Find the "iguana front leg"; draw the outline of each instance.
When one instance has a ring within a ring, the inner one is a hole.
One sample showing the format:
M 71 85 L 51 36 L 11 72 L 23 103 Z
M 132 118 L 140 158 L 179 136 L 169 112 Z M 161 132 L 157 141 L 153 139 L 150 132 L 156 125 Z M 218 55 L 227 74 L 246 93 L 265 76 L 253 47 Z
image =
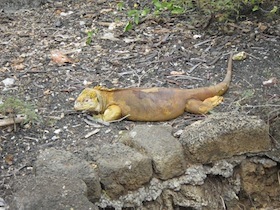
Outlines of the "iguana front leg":
M 103 120 L 101 121 L 106 121 L 106 122 L 115 120 L 120 119 L 122 115 L 121 116 L 122 112 L 121 114 L 121 108 L 119 106 L 115 105 L 111 105 L 103 112 L 105 113 L 101 114 L 93 115 L 93 118 Z
M 218 105 L 223 101 L 223 97 L 219 96 L 213 96 L 215 97 L 208 98 L 203 101 L 202 101 L 195 99 L 189 99 L 186 104 L 185 111 L 196 114 L 205 114 L 212 110 L 212 109 Z

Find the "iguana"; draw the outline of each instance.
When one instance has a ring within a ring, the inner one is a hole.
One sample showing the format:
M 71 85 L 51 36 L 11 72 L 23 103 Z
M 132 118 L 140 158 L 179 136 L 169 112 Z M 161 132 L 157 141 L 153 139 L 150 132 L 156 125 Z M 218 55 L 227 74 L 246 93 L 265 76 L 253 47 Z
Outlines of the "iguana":
M 231 52 L 228 62 L 227 72 L 223 81 L 217 84 L 212 86 L 193 89 L 167 88 L 154 87 L 150 88 L 139 88 L 135 87 L 129 88 L 107 89 L 108 88 L 98 86 L 93 88 L 85 88 L 76 99 L 74 107 L 77 110 L 85 110 L 94 114 L 94 117 L 103 121 L 112 121 L 117 120 L 125 116 L 130 120 L 135 121 L 164 121 L 173 119 L 183 114 L 185 111 L 196 114 L 206 114 L 216 106 L 221 103 L 223 99 L 222 95 L 227 91 L 231 80 L 232 70 L 232 54 Z

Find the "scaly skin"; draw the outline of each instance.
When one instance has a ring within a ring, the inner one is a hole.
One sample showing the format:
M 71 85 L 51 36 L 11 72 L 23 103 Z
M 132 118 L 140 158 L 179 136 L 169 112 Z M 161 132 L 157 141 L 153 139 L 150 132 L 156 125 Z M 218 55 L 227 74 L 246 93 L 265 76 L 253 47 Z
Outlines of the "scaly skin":
M 173 119 L 183 114 L 185 111 L 196 114 L 206 114 L 216 106 L 221 103 L 223 99 L 221 96 L 228 90 L 231 79 L 232 71 L 232 54 L 231 52 L 228 63 L 227 73 L 223 81 L 214 86 L 191 89 L 167 88 L 161 88 L 157 87 L 151 88 L 135 88 L 109 89 L 99 86 L 92 88 L 87 88 L 83 90 L 76 100 L 74 107 L 77 110 L 85 110 L 93 113 L 95 118 L 105 121 L 111 121 L 119 119 L 125 116 L 130 120 L 137 121 L 164 121 Z

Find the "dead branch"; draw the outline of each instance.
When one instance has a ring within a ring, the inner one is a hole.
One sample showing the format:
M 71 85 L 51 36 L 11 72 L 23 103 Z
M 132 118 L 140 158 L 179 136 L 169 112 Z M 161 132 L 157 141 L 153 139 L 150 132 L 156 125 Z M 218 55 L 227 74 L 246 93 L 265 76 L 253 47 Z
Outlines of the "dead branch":
M 26 116 L 24 116 L 20 115 L 22 116 L 17 116 L 14 118 L 8 118 L 0 119 L 0 127 L 2 127 L 15 124 L 21 123 L 25 121 L 26 120 Z

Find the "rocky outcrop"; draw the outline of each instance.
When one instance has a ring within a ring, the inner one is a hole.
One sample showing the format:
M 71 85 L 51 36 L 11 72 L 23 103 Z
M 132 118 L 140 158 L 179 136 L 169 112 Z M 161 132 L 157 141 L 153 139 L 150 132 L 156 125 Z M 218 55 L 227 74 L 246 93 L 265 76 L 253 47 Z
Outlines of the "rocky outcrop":
M 153 173 L 151 159 L 144 155 L 129 147 L 119 143 L 111 145 L 105 145 L 100 148 L 100 157 L 97 162 L 99 168 L 101 183 L 103 185 L 103 189 L 107 192 L 105 193 L 112 198 L 116 198 L 126 193 L 130 190 L 135 190 L 139 188 L 143 185 L 149 182 L 152 177 Z
M 88 162 L 77 157 L 73 154 L 69 152 L 61 150 L 57 150 L 52 148 L 46 150 L 39 155 L 37 160 L 35 163 L 35 176 L 45 176 L 50 177 L 54 176 L 74 178 L 78 178 L 84 181 L 88 187 L 87 192 L 89 200 L 93 202 L 97 201 L 100 197 L 101 193 L 101 187 L 97 169 L 96 168 L 97 166 Z
M 134 128 L 129 134 L 121 138 L 120 141 L 138 150 L 145 154 L 152 159 L 155 175 L 159 178 L 165 180 L 183 174 L 186 168 L 186 163 L 183 148 L 177 139 L 171 135 L 172 126 L 155 126 L 139 125 Z
M 79 180 L 82 186 L 86 186 L 86 190 L 81 190 L 79 195 L 87 199 L 102 208 L 111 207 L 118 209 L 129 207 L 144 209 L 174 209 L 180 207 L 199 209 L 235 209 L 246 204 L 247 200 L 240 200 L 240 194 L 243 198 L 248 196 L 248 200 L 256 207 L 280 207 L 279 168 L 279 163 L 276 158 L 269 158 L 270 151 L 273 146 L 269 137 L 268 126 L 261 120 L 255 117 L 228 114 L 211 115 L 205 120 L 186 127 L 179 139 L 171 136 L 172 128 L 168 126 L 158 125 L 137 125 L 128 133 L 120 138 L 118 142 L 96 148 L 87 148 L 87 161 L 79 158 L 69 152 L 52 149 L 47 149 L 40 154 L 35 164 L 35 178 L 37 185 L 32 186 L 37 190 L 37 194 L 53 191 L 47 189 L 48 185 L 40 191 L 40 180 L 46 181 L 46 177 L 63 177 L 68 179 Z M 16 195 L 12 205 L 18 207 L 24 205 L 30 194 L 31 188 L 24 190 L 16 189 Z M 42 202 L 41 198 L 29 201 L 36 206 Z M 53 180 L 50 186 L 54 185 L 57 181 Z M 65 199 L 59 196 L 58 199 Z M 84 202 L 88 205 L 88 201 Z
M 36 176 L 34 177 L 22 178 L 18 179 L 14 186 L 15 191 L 16 189 L 16 194 L 14 197 L 14 201 L 11 205 L 9 209 L 16 210 L 16 209 L 25 210 L 48 210 L 52 209 L 59 210 L 71 209 L 88 210 L 96 210 L 99 208 L 87 199 L 87 187 L 85 183 L 81 180 L 73 177 L 49 176 Z
M 221 115 L 214 115 L 205 119 L 205 120 L 194 123 L 187 127 L 183 133 L 180 139 L 186 153 L 192 162 L 204 164 L 238 155 L 249 153 L 255 153 L 269 150 L 271 147 L 271 143 L 269 135 L 269 127 L 259 118 L 252 116 L 247 116 L 227 114 Z

